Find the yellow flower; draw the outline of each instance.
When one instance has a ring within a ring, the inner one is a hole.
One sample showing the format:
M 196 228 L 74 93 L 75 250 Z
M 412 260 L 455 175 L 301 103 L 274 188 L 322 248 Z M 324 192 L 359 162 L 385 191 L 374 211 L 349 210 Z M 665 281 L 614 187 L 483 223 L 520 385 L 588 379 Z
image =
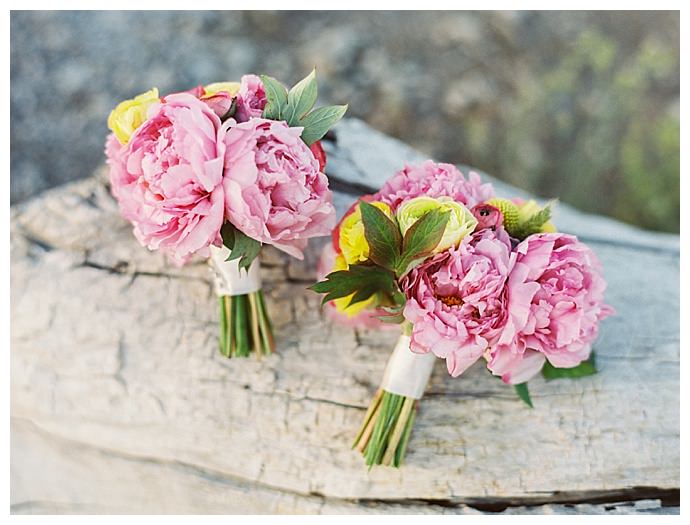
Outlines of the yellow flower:
M 398 209 L 396 214 L 403 236 L 411 226 L 425 214 L 436 209 L 450 212 L 444 233 L 433 253 L 438 253 L 459 244 L 464 237 L 473 232 L 478 222 L 471 212 L 464 206 L 447 197 L 432 198 L 424 196 L 420 196 L 403 203 Z
M 523 224 L 531 218 L 535 213 L 539 212 L 542 208 L 535 200 L 527 200 L 518 206 L 518 220 L 520 224 Z M 547 233 L 557 232 L 555 225 L 550 221 L 548 221 L 542 225 L 541 232 Z
M 236 95 L 240 88 L 240 82 L 216 82 L 204 86 L 205 94 L 204 96 L 211 96 L 221 91 L 226 92 L 231 96 Z
M 152 104 L 159 101 L 159 94 L 157 87 L 152 89 L 133 98 L 119 103 L 115 109 L 111 111 L 108 120 L 108 126 L 113 132 L 121 144 L 127 144 L 131 136 L 138 127 L 146 120 L 148 107 Z
M 362 220 L 359 204 L 351 214 L 343 220 L 340 227 L 339 240 L 339 245 L 345 261 L 348 265 L 355 264 L 367 260 L 369 256 L 369 247 L 364 234 L 364 226 Z M 371 202 L 370 204 L 376 207 L 382 211 L 390 218 L 392 218 L 392 212 L 389 206 L 382 202 Z
M 332 301 L 336 309 L 349 317 L 353 317 L 360 313 L 363 310 L 373 306 L 376 300 L 376 295 L 373 295 L 369 298 L 363 301 L 358 302 L 352 305 L 348 306 L 354 294 L 354 293 L 346 297 L 336 299 Z M 345 270 L 349 267 L 344 257 L 342 254 L 338 254 L 336 258 L 332 272 L 341 270 Z

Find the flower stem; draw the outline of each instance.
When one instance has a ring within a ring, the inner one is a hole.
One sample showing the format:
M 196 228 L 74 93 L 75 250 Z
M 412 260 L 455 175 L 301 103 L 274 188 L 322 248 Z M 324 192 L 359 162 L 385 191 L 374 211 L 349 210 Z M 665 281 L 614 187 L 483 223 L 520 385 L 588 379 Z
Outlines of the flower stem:
M 232 302 L 230 296 L 221 296 L 221 353 L 228 358 L 232 356 L 234 352 L 234 342 L 233 317 Z
M 252 340 L 252 345 L 258 359 L 260 359 L 262 355 L 261 346 L 261 340 L 259 332 L 259 320 L 258 301 L 255 293 L 250 293 L 248 296 L 249 303 L 251 310 L 251 314 L 249 318 L 251 328 Z
M 248 357 L 254 351 L 259 359 L 263 355 L 269 355 L 275 351 L 275 343 L 272 332 L 272 328 L 263 297 L 263 292 L 259 290 L 248 294 L 233 296 L 219 296 L 220 319 L 219 340 L 220 353 L 226 357 Z
M 271 324 L 266 307 L 263 292 L 264 291 L 258 290 L 257 295 L 260 317 L 259 318 L 261 328 L 261 332 L 265 353 L 268 354 L 275 352 L 275 343 Z
M 373 417 L 377 412 L 383 392 L 383 389 L 377 389 L 376 393 L 365 415 L 364 421 L 353 443 L 352 448 L 355 448 L 362 439 L 366 445 L 375 420 Z M 364 440 L 363 438 L 366 433 L 366 437 Z M 362 451 L 363 447 L 359 450 Z
M 365 462 L 370 468 L 374 465 L 391 465 L 398 468 L 402 462 L 411 431 L 416 409 L 416 399 L 403 396 L 379 389 L 373 398 L 357 436 L 354 445 L 364 456 Z
M 382 462 L 385 465 L 390 465 L 393 460 L 399 443 L 407 426 L 411 411 L 414 406 L 415 401 L 414 399 L 405 397 L 403 400 L 402 408 L 385 451 Z
M 219 349 L 222 355 L 226 357 L 230 357 L 228 350 L 228 327 L 227 310 L 225 304 L 225 299 L 224 295 L 219 297 L 220 319 Z
M 400 466 L 405 455 L 406 450 L 409 439 L 416 415 L 416 405 L 415 408 L 411 413 L 409 418 L 400 444 L 397 448 L 393 466 L 397 468 Z
M 247 324 L 247 299 L 246 295 L 239 295 L 234 297 L 233 295 L 235 315 L 235 334 L 238 357 L 247 357 L 250 352 L 250 342 L 248 337 Z

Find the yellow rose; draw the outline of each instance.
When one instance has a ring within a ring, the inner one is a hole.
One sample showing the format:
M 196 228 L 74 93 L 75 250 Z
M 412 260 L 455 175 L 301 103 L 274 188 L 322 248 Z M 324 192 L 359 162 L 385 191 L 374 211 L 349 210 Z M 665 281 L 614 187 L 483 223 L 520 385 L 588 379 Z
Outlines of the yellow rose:
M 535 213 L 539 212 L 542 208 L 535 200 L 528 200 L 518 206 L 518 220 L 520 224 L 523 224 L 531 218 Z M 555 225 L 550 221 L 548 221 L 542 225 L 541 232 L 547 233 L 557 232 Z
M 348 306 L 354 294 L 354 293 L 346 297 L 336 299 L 332 301 L 336 309 L 349 317 L 353 317 L 360 313 L 363 310 L 368 308 L 374 304 L 376 300 L 376 295 L 373 295 L 369 298 L 363 301 L 358 302 L 352 305 Z M 343 270 L 347 270 L 348 266 L 344 256 L 342 254 L 338 254 L 336 258 L 332 272 Z
M 348 265 L 355 264 L 367 260 L 369 256 L 369 247 L 364 234 L 364 228 L 359 205 L 357 205 L 352 213 L 343 220 L 340 227 L 339 240 L 339 245 L 345 261 Z M 382 211 L 390 218 L 392 218 L 392 212 L 389 206 L 382 202 L 371 202 L 369 203 Z
M 407 201 L 399 207 L 396 214 L 403 236 L 411 226 L 427 213 L 433 210 L 449 211 L 449 217 L 442 238 L 432 253 L 438 253 L 446 250 L 452 246 L 457 246 L 465 236 L 473 232 L 478 222 L 471 212 L 464 206 L 447 197 L 432 198 L 424 196 L 420 196 Z
M 113 132 L 121 144 L 127 144 L 131 136 L 138 127 L 146 120 L 148 107 L 152 104 L 160 100 L 157 87 L 152 89 L 133 98 L 119 103 L 115 109 L 111 111 L 108 120 L 108 126 Z
M 227 93 L 231 96 L 236 95 L 240 88 L 240 82 L 216 82 L 204 86 L 205 94 L 204 96 L 211 96 L 217 93 L 222 91 Z

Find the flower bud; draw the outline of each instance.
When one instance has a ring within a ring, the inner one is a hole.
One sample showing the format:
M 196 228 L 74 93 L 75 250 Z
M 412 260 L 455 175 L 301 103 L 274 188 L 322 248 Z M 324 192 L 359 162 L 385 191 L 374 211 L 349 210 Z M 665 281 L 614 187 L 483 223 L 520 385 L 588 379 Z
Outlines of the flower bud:
M 159 94 L 157 88 L 152 89 L 135 97 L 134 99 L 126 100 L 118 104 L 116 108 L 111 111 L 108 120 L 108 126 L 113 132 L 120 143 L 124 145 L 128 143 L 131 136 L 142 123 L 146 120 L 148 107 L 152 104 L 160 101 Z
M 403 236 L 411 226 L 427 213 L 433 210 L 449 211 L 449 217 L 442 238 L 432 253 L 438 253 L 446 250 L 452 246 L 457 246 L 464 237 L 473 232 L 478 223 L 477 219 L 473 215 L 465 206 L 447 197 L 432 198 L 424 196 L 420 196 L 409 200 L 399 206 L 396 215 Z
M 508 233 L 514 232 L 520 223 L 518 207 L 514 202 L 508 199 L 498 198 L 494 198 L 487 201 L 485 203 L 499 209 L 503 216 L 503 225 Z
M 344 258 L 348 265 L 355 264 L 367 260 L 369 256 L 369 246 L 364 233 L 364 226 L 359 205 L 357 205 L 352 212 L 341 221 L 338 243 L 339 248 Z M 389 206 L 382 202 L 371 202 L 369 203 L 381 210 L 390 218 L 392 218 L 392 212 Z
M 204 96 L 211 96 L 216 94 L 220 92 L 224 92 L 231 96 L 233 96 L 237 94 L 240 88 L 240 82 L 216 82 L 204 86 Z

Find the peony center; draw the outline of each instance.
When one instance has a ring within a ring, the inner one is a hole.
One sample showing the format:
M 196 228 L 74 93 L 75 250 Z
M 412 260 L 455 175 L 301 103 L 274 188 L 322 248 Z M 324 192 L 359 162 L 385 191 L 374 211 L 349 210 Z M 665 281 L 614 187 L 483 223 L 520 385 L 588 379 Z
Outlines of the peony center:
M 446 305 L 449 306 L 460 306 L 464 303 L 463 302 L 461 298 L 456 296 L 442 296 L 438 298 Z

